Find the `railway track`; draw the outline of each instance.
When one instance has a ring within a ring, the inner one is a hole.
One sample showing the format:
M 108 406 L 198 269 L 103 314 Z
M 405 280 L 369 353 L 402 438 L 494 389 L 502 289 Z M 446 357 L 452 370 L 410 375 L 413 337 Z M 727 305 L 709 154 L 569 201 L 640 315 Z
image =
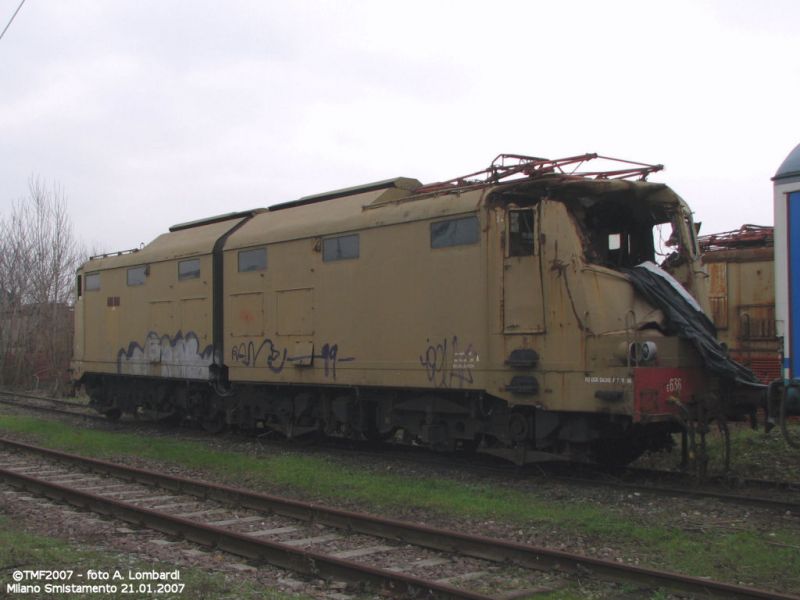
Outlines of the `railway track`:
M 321 451 L 328 451 L 331 445 L 337 450 L 371 459 L 391 459 L 411 464 L 428 463 L 452 469 L 464 468 L 484 475 L 520 479 L 542 478 L 585 487 L 613 488 L 634 493 L 644 493 L 667 497 L 713 500 L 729 504 L 772 510 L 800 517 L 800 482 L 741 479 L 732 482 L 722 477 L 699 482 L 689 475 L 677 472 L 635 468 L 592 469 L 587 473 L 587 465 L 566 465 L 571 469 L 585 473 L 581 476 L 565 474 L 558 464 L 552 469 L 542 469 L 538 467 L 519 467 L 509 464 L 448 455 L 434 454 L 424 449 L 400 448 L 384 443 L 374 451 L 331 440 Z M 24 409 L 109 423 L 106 417 L 88 412 L 88 405 L 29 394 L 0 392 L 0 403 Z M 130 422 L 140 426 L 149 424 L 161 428 L 161 424 L 135 420 Z M 12 398 L 43 402 L 51 406 L 21 402 Z M 755 494 L 753 490 L 768 491 L 770 496 Z M 740 493 L 732 493 L 732 484 Z
M 780 492 L 780 497 L 758 495 L 751 493 L 732 493 L 718 488 L 730 489 L 723 483 L 699 482 L 683 477 L 674 477 L 674 472 L 664 471 L 652 471 L 640 473 L 633 470 L 628 472 L 628 477 L 646 477 L 660 482 L 679 479 L 679 487 L 662 483 L 640 483 L 617 479 L 607 479 L 601 472 L 599 477 L 577 477 L 565 475 L 545 475 L 551 479 L 562 482 L 591 487 L 608 487 L 632 492 L 653 494 L 667 497 L 701 499 L 708 499 L 729 504 L 772 510 L 800 517 L 800 483 L 756 481 L 748 484 L 740 482 L 740 486 L 752 487 L 763 486 Z
M 42 413 L 46 413 L 80 418 L 97 421 L 108 422 L 107 418 L 101 415 L 89 411 L 88 405 L 54 398 L 50 398 L 32 394 L 13 392 L 0 391 L 0 404 L 6 405 Z M 47 404 L 30 404 L 30 400 Z
M 736 476 L 714 475 L 706 477 L 706 481 L 711 484 L 721 485 L 732 488 L 746 488 L 773 491 L 781 491 L 800 492 L 800 481 L 755 479 Z M 651 469 L 636 467 L 620 467 L 609 470 L 609 475 L 624 478 L 652 478 L 681 483 L 690 483 L 695 481 L 695 477 L 687 472 Z
M 481 600 L 523 598 L 571 574 L 631 583 L 651 589 L 663 588 L 702 597 L 799 600 L 795 596 L 665 572 L 549 549 L 445 530 L 331 508 L 77 456 L 0 438 L 0 479 L 15 487 L 207 546 L 211 546 L 254 561 L 262 561 L 303 574 L 362 583 L 406 597 L 421 594 L 441 598 Z M 525 589 L 504 589 L 503 582 L 524 580 L 531 582 Z M 425 572 L 436 565 L 437 580 L 426 579 Z M 452 571 L 442 576 L 442 565 L 452 566 Z
M 410 448 L 384 444 L 374 450 L 348 444 L 338 444 L 337 451 L 370 460 L 390 459 L 411 465 L 424 464 L 452 470 L 465 470 L 485 476 L 494 477 L 501 481 L 516 480 L 535 480 L 552 481 L 588 487 L 606 488 L 678 498 L 709 499 L 729 504 L 772 510 L 800 517 L 800 482 L 739 479 L 733 482 L 722 477 L 700 482 L 691 475 L 673 471 L 648 470 L 637 468 L 615 468 L 607 470 L 600 467 L 585 464 L 565 463 L 519 466 L 484 459 L 481 455 L 444 455 L 424 449 Z M 583 475 L 565 474 L 566 469 L 574 470 Z M 771 496 L 757 495 L 757 491 L 768 491 Z M 745 493 L 733 493 L 734 488 Z
M 30 393 L 20 392 L 15 392 L 0 390 L 0 397 L 25 399 L 30 400 L 36 400 L 46 402 L 50 404 L 68 407 L 79 408 L 88 408 L 88 404 L 79 402 L 71 401 L 53 397 Z

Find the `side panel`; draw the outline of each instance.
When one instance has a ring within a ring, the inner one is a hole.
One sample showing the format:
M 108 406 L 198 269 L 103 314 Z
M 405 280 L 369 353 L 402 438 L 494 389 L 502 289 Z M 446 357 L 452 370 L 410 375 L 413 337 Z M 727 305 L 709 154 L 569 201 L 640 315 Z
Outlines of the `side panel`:
M 181 281 L 178 277 L 178 260 L 147 264 L 147 275 L 143 283 L 131 285 L 126 281 L 129 267 L 100 270 L 100 289 L 84 292 L 82 300 L 86 313 L 92 317 L 85 322 L 86 336 L 83 371 L 99 373 L 117 373 L 207 380 L 211 354 L 211 311 L 210 288 L 211 258 L 207 255 L 199 257 L 200 277 Z
M 260 292 L 246 292 L 231 294 L 227 299 L 230 304 L 230 316 L 229 327 L 232 336 L 241 337 L 263 337 L 265 330 L 264 307 L 264 293 Z
M 277 290 L 276 295 L 276 321 L 278 328 L 277 335 L 286 336 L 296 335 L 301 336 L 310 336 L 314 334 L 313 317 L 313 288 L 302 288 L 291 290 Z
M 336 385 L 462 388 L 483 388 L 487 353 L 485 336 L 485 241 L 440 248 L 431 248 L 431 219 L 346 232 L 359 235 L 359 255 L 354 258 L 325 261 L 322 250 L 325 238 L 296 240 L 267 244 L 268 265 L 260 275 L 236 272 L 235 259 L 238 249 L 226 249 L 226 340 L 230 343 L 225 355 L 231 381 Z M 262 335 L 252 335 L 232 309 L 232 295 L 264 291 L 265 327 Z
M 788 196 L 788 260 L 786 277 L 789 282 L 789 329 L 791 333 L 790 345 L 785 351 L 790 367 L 792 377 L 797 377 L 800 372 L 800 348 L 797 347 L 800 340 L 800 192 L 790 192 Z
M 148 322 L 153 331 L 158 332 L 166 332 L 171 333 L 177 330 L 174 302 L 167 300 L 158 300 L 149 302 L 149 318 Z

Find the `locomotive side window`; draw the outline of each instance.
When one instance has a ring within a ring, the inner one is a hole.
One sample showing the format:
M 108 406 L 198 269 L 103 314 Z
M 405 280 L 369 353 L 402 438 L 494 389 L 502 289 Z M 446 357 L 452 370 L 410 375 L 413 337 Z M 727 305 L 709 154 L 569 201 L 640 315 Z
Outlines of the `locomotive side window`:
M 85 291 L 95 291 L 100 290 L 100 273 L 98 272 L 86 274 L 85 281 Z
M 517 256 L 528 256 L 534 254 L 534 217 L 533 210 L 529 209 L 521 209 L 519 210 L 509 210 L 508 215 L 508 256 L 512 257 Z
M 359 257 L 359 238 L 358 234 L 348 235 L 325 239 L 323 240 L 322 255 L 325 262 L 349 259 L 354 259 Z
M 147 275 L 147 266 L 136 266 L 138 267 L 129 268 L 127 271 L 127 286 L 135 286 L 142 285 L 145 283 Z
M 254 249 L 238 251 L 238 271 L 241 272 L 265 271 L 267 267 L 267 255 L 266 248 L 258 248 Z
M 199 259 L 191 259 L 178 262 L 178 276 L 179 280 L 185 280 L 199 278 L 200 276 L 200 263 Z
M 480 232 L 478 217 L 473 216 L 468 217 L 453 219 L 431 223 L 430 228 L 430 240 L 431 248 L 441 248 L 462 245 L 473 244 L 479 242 Z

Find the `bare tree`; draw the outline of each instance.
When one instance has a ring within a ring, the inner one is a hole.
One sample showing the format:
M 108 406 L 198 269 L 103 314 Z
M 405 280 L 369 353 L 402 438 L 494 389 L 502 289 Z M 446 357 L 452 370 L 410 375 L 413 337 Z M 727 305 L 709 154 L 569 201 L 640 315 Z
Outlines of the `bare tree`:
M 85 251 L 75 237 L 67 209 L 66 197 L 58 185 L 46 186 L 39 177 L 29 178 L 28 197 L 13 203 L 11 214 L 0 219 L 0 309 L 3 315 L 0 325 L 0 384 L 19 385 L 48 381 L 56 392 L 65 381 L 65 374 L 72 348 L 72 306 L 74 302 L 74 274 L 77 266 L 85 256 Z

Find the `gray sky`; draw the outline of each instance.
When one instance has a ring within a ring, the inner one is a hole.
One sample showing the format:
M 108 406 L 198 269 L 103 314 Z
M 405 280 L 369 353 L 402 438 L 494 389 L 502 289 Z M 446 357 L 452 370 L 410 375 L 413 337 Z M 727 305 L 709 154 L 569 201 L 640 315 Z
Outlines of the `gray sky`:
M 28 0 L 0 44 L 0 213 L 7 213 L 13 200 L 24 197 L 31 174 L 59 184 L 67 196 L 77 235 L 88 245 L 108 252 L 148 242 L 175 223 L 294 199 L 304 195 L 402 175 L 430 182 L 482 169 L 500 152 L 556 157 L 593 152 L 667 166 L 650 180 L 669 183 L 693 208 L 706 233 L 732 229 L 744 223 L 772 224 L 771 176 L 800 139 L 800 46 L 797 31 L 800 3 L 795 0 L 735 1 L 606 2 L 344 1 L 319 2 L 120 0 Z M 0 28 L 10 18 L 19 0 L 0 0 Z

